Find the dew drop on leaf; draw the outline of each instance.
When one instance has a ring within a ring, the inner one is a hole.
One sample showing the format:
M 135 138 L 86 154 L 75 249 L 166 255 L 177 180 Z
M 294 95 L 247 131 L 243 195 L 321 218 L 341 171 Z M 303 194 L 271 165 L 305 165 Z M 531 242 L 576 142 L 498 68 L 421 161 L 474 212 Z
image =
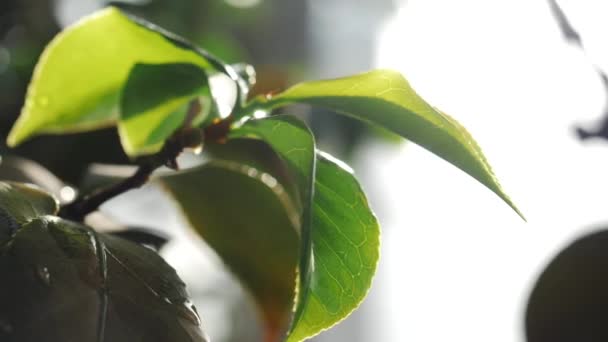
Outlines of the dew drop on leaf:
M 186 301 L 180 306 L 178 311 L 182 317 L 183 317 L 194 324 L 195 324 L 200 327 L 201 322 L 200 318 L 196 309 L 192 302 L 188 301 Z
M 42 282 L 45 286 L 50 286 L 51 282 L 51 277 L 50 272 L 48 268 L 44 266 L 38 266 L 36 270 L 36 273 L 38 277 Z
M 192 151 L 195 155 L 200 155 L 202 153 L 203 149 L 203 145 L 201 143 L 200 145 L 193 148 Z
M 46 96 L 41 96 L 38 100 L 38 105 L 41 107 L 45 107 L 49 105 L 49 98 Z
M 65 187 L 61 188 L 60 193 L 59 192 L 61 202 L 66 203 L 72 202 L 76 197 L 77 194 L 75 189 L 69 186 L 63 186 Z

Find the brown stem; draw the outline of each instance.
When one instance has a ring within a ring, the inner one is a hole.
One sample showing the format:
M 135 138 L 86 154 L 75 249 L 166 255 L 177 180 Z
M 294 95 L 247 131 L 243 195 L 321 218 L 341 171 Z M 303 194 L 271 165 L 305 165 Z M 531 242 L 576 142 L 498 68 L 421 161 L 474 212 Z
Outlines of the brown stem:
M 147 181 L 152 173 L 158 166 L 155 167 L 151 164 L 146 164 L 140 166 L 132 176 L 118 183 L 105 188 L 100 189 L 79 199 L 72 203 L 62 207 L 58 216 L 80 222 L 90 213 L 97 210 L 99 206 L 108 200 L 125 192 L 143 186 Z
M 90 213 L 97 210 L 99 206 L 108 200 L 125 192 L 142 186 L 148 181 L 151 174 L 158 168 L 164 165 L 168 165 L 177 168 L 176 157 L 183 151 L 184 147 L 181 139 L 177 136 L 168 140 L 162 150 L 157 154 L 143 159 L 142 163 L 133 175 L 117 183 L 104 188 L 99 189 L 61 208 L 59 215 L 61 217 L 81 222 Z
M 174 169 L 178 168 L 176 157 L 187 147 L 191 147 L 187 135 L 188 129 L 177 132 L 170 140 L 169 138 L 162 150 L 157 154 L 143 159 L 141 164 L 133 175 L 117 183 L 107 187 L 99 189 L 87 195 L 82 197 L 60 209 L 59 216 L 68 219 L 82 222 L 87 215 L 97 210 L 101 204 L 127 191 L 143 186 L 149 179 L 151 174 L 158 168 L 162 166 L 166 166 Z M 204 129 L 204 143 L 223 143 L 225 140 L 229 131 L 232 120 L 228 118 L 224 120 L 220 120 Z

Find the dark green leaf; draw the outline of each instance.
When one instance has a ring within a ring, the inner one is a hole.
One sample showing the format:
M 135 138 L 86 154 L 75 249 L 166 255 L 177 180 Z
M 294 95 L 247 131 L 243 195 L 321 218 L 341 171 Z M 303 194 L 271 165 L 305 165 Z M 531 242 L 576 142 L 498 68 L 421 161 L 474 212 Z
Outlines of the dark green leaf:
M 307 82 L 297 85 L 269 99 L 259 98 L 250 105 L 254 108 L 271 109 L 295 102 L 306 103 L 325 107 L 372 124 L 378 125 L 420 145 L 458 167 L 476 179 L 497 194 L 523 218 L 521 213 L 505 193 L 501 187 L 481 150 L 467 131 L 452 118 L 431 106 L 422 99 L 399 73 L 388 70 L 377 70 L 366 73 L 338 79 Z
M 9 217 L 16 221 L 18 224 L 22 224 L 34 218 L 45 215 L 53 215 L 57 213 L 58 209 L 58 201 L 53 197 L 41 189 L 33 185 L 9 182 L 0 182 L 0 206 L 3 216 Z
M 379 226 L 353 174 L 324 155 L 320 155 L 315 167 L 315 150 L 312 135 L 306 126 L 294 117 L 276 116 L 258 120 L 250 120 L 232 133 L 232 137 L 245 137 L 261 139 L 269 144 L 284 161 L 298 186 L 300 203 L 304 204 L 300 212 L 301 234 L 300 280 L 294 318 L 287 341 L 300 341 L 315 335 L 340 321 L 358 307 L 370 287 L 378 258 L 379 238 Z
M 53 342 L 76 341 L 122 342 L 141 341 L 167 342 L 171 341 L 196 342 L 206 341 L 200 330 L 198 317 L 194 309 L 188 301 L 183 283 L 172 268 L 161 259 L 154 251 L 122 239 L 97 233 L 86 226 L 61 219 L 51 215 L 55 210 L 40 209 L 40 199 L 44 198 L 43 203 L 54 200 L 47 194 L 37 194 L 31 199 L 31 188 L 1 183 L 3 189 L 10 189 L 0 193 L 0 209 L 10 217 L 26 217 L 27 221 L 20 221 L 8 239 L 0 243 L 0 277 L 2 284 L 0 295 L 0 340 L 10 342 L 29 342 L 46 341 Z M 13 198 L 19 198 L 23 205 L 13 206 Z M 0 222 L 0 230 L 6 230 L 5 222 Z M 32 215 L 32 209 L 25 208 L 28 204 L 35 209 Z
M 248 137 L 262 140 L 269 144 L 284 161 L 296 185 L 297 195 L 294 199 L 298 202 L 299 212 L 300 247 L 299 278 L 295 312 L 296 323 L 302 313 L 303 305 L 308 300 L 311 269 L 312 248 L 311 243 L 311 217 L 315 161 L 315 142 L 312 134 L 305 124 L 293 117 L 287 116 L 277 116 L 258 120 L 250 120 L 230 134 L 232 138 Z
M 295 273 L 298 255 L 298 239 L 296 229 L 298 217 L 291 214 L 293 207 L 285 191 L 272 176 L 252 167 L 227 160 L 214 160 L 202 166 L 179 173 L 163 177 L 162 181 L 173 196 L 191 225 L 202 238 L 213 248 L 246 288 L 250 290 L 260 307 L 266 324 L 267 341 L 276 340 L 282 335 L 288 322 L 293 304 Z
M 0 179 L 8 181 L 35 184 L 47 191 L 60 197 L 62 190 L 68 185 L 55 175 L 38 163 L 32 160 L 11 155 L 4 154 L 0 159 Z M 69 200 L 68 195 L 71 195 L 64 192 L 64 197 Z
M 121 101 L 121 113 L 118 125 L 121 141 L 126 153 L 131 156 L 156 153 L 161 149 L 167 139 L 180 127 L 184 125 L 195 127 L 201 124 L 211 109 L 211 96 L 205 72 L 197 65 L 180 63 L 166 64 L 141 64 L 137 63 L 132 69 L 122 92 Z M 198 106 L 189 106 L 190 101 L 194 100 L 198 101 Z

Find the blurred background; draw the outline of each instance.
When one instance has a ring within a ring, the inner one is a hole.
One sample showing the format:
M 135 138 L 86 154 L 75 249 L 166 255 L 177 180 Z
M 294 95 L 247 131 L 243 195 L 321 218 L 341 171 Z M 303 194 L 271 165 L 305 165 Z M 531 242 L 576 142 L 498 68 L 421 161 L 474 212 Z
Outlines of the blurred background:
M 555 256 L 577 238 L 600 229 L 608 220 L 605 199 L 608 189 L 608 146 L 602 137 L 606 104 L 606 83 L 601 71 L 608 68 L 607 20 L 608 4 L 600 1 L 498 0 L 131 0 L 111 3 L 179 34 L 232 63 L 243 61 L 254 64 L 259 78 L 254 93 L 275 91 L 302 80 L 343 76 L 378 67 L 400 70 L 427 101 L 458 119 L 479 142 L 506 190 L 529 219 L 525 224 L 492 193 L 455 168 L 413 144 L 407 144 L 388 134 L 324 112 L 309 113 L 309 108 L 293 108 L 313 125 L 320 147 L 347 161 L 357 171 L 383 226 L 382 253 L 379 271 L 369 296 L 360 309 L 344 322 L 313 340 L 318 341 L 525 341 L 525 317 L 527 302 L 539 276 Z M 159 228 L 175 236 L 163 254 L 185 279 L 213 342 L 254 341 L 260 335 L 252 302 L 209 249 L 184 228 L 184 221 L 158 188 L 148 187 L 124 195 L 106 204 L 102 210 L 123 223 Z M 45 44 L 63 27 L 110 2 L 98 0 L 1 0 L 0 9 L 0 134 L 6 135 L 19 112 L 32 70 Z M 38 138 L 11 152 L 38 161 L 70 184 L 80 184 L 89 163 L 127 163 L 113 129 L 80 135 Z M 603 263 L 596 271 L 583 262 L 592 274 L 606 272 Z M 565 290 L 558 297 L 577 296 Z

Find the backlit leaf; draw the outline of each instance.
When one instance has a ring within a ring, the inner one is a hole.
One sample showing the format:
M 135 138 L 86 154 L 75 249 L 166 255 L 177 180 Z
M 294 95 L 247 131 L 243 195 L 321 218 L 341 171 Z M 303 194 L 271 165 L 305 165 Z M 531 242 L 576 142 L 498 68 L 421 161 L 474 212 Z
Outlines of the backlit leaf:
M 331 327 L 345 318 L 360 305 L 370 288 L 379 257 L 380 233 L 379 225 L 368 203 L 364 193 L 351 171 L 341 163 L 321 152 L 317 159 L 311 234 L 312 260 L 311 273 L 306 289 L 308 293 L 304 302 L 298 303 L 298 311 L 287 341 L 293 342 L 305 340 Z
M 314 139 L 306 126 L 296 118 L 285 116 L 276 116 L 257 120 L 250 120 L 232 133 L 233 137 L 246 137 L 260 139 L 268 143 L 284 161 L 290 171 L 299 190 L 301 232 L 300 278 L 294 318 L 288 335 L 288 341 L 300 341 L 313 336 L 341 321 L 360 305 L 371 285 L 378 258 L 379 240 L 379 227 L 362 191 L 352 173 L 326 154 L 321 154 L 315 159 Z
M 452 118 L 431 106 L 418 95 L 403 76 L 396 72 L 388 70 L 377 70 L 339 79 L 306 82 L 296 85 L 269 99 L 260 97 L 251 105 L 256 108 L 271 109 L 295 102 L 321 106 L 382 127 L 399 135 L 427 149 L 463 170 L 493 191 L 518 213 L 523 218 L 521 213 L 502 189 L 481 150 L 467 131 Z
M 272 176 L 247 165 L 228 160 L 215 159 L 205 165 L 163 177 L 162 182 L 174 198 L 192 227 L 216 252 L 253 296 L 258 304 L 265 323 L 266 341 L 274 341 L 283 335 L 289 320 L 293 304 L 294 288 L 298 255 L 298 239 L 296 229 L 298 217 L 291 214 L 286 208 L 293 208 L 285 191 Z
M 121 141 L 126 153 L 133 156 L 156 153 L 162 148 L 166 140 L 180 127 L 185 124 L 194 127 L 200 125 L 211 109 L 211 96 L 205 72 L 196 65 L 180 63 L 164 64 L 142 64 L 138 63 L 132 69 L 122 92 L 121 101 L 121 113 L 118 125 Z M 192 100 L 199 101 L 191 108 L 189 104 Z
M 25 105 L 19 118 L 8 138 L 9 145 L 14 146 L 36 134 L 47 133 L 60 133 L 91 130 L 114 124 L 119 116 L 120 92 L 131 70 L 136 63 L 154 64 L 171 63 L 189 63 L 204 69 L 211 68 L 211 63 L 200 52 L 180 39 L 144 21 L 131 18 L 112 6 L 84 18 L 55 37 L 44 51 L 37 65 L 27 92 Z

